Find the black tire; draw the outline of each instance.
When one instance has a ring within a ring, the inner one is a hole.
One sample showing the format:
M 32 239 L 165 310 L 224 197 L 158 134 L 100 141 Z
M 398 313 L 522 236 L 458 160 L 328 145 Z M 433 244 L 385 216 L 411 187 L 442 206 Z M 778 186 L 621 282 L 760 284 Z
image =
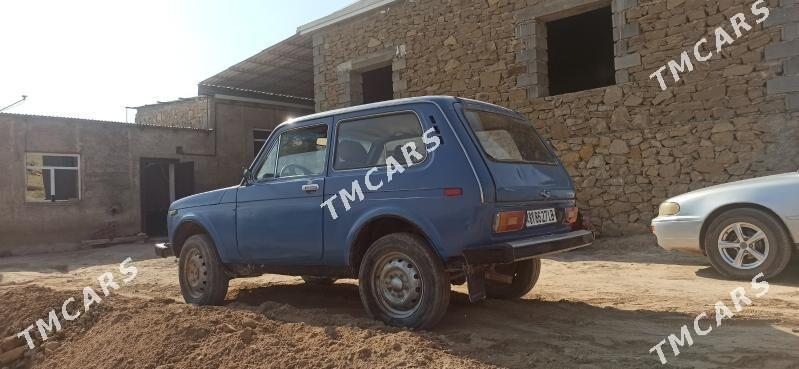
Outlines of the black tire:
M 326 286 L 330 286 L 334 284 L 335 283 L 337 279 L 335 278 L 328 277 L 306 276 L 302 276 L 303 281 L 308 284 Z
M 361 299 L 369 315 L 390 325 L 415 329 L 429 329 L 440 321 L 446 312 L 450 298 L 450 280 L 439 257 L 431 249 L 426 241 L 417 235 L 405 233 L 393 233 L 385 236 L 374 242 L 364 255 L 359 272 L 359 288 Z
M 534 259 L 524 260 L 510 264 L 496 265 L 494 272 L 508 276 L 512 276 L 512 282 L 509 284 L 487 279 L 486 282 L 486 295 L 491 298 L 504 299 L 517 299 L 522 297 L 532 290 L 539 279 L 541 268 L 541 263 L 539 258 Z
M 764 274 L 765 278 L 772 278 L 777 276 L 785 269 L 792 257 L 794 246 L 789 235 L 785 230 L 782 224 L 770 214 L 757 209 L 747 208 L 740 208 L 727 211 L 713 219 L 706 230 L 703 242 L 703 246 L 711 264 L 717 271 L 728 278 L 737 279 L 750 279 L 760 273 Z M 740 267 L 736 267 L 738 253 L 744 246 L 726 248 L 723 255 L 721 247 L 722 242 L 728 245 L 738 242 L 737 232 L 735 230 L 735 224 L 741 225 L 742 232 L 746 243 L 752 239 L 758 229 L 762 231 L 766 237 L 765 241 L 755 241 L 748 247 L 758 253 L 760 257 L 756 258 L 752 251 L 745 251 L 741 261 Z M 768 246 L 766 250 L 766 241 Z
M 201 234 L 189 237 L 185 242 L 180 253 L 179 264 L 179 280 L 182 294 L 186 303 L 198 305 L 221 305 L 224 301 L 229 285 L 229 278 L 215 248 L 212 240 L 206 235 Z

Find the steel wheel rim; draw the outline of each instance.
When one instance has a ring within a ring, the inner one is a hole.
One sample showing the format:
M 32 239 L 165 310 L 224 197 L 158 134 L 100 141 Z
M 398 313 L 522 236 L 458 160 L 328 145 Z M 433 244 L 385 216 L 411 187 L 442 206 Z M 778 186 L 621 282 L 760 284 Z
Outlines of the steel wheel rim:
M 201 298 L 205 293 L 207 286 L 207 269 L 206 264 L 199 250 L 194 249 L 187 251 L 186 258 L 186 263 L 184 269 L 184 277 L 187 289 L 190 295 L 195 298 Z
M 385 313 L 392 318 L 402 319 L 413 315 L 420 307 L 424 292 L 422 276 L 415 262 L 405 254 L 398 252 L 392 252 L 380 258 L 374 265 L 372 270 L 371 287 L 378 304 Z
M 737 269 L 748 270 L 756 268 L 762 265 L 768 258 L 770 247 L 768 238 L 762 229 L 750 223 L 742 222 L 737 222 L 729 225 L 723 229 L 718 238 L 718 249 L 723 260 L 729 265 Z

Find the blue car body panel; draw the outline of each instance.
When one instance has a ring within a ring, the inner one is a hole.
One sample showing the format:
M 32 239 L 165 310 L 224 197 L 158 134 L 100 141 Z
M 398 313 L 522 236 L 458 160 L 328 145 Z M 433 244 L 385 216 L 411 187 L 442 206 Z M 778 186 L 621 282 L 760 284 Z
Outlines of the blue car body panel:
M 488 104 L 451 97 L 424 97 L 391 101 L 311 115 L 287 122 L 277 127 L 250 168 L 254 172 L 281 134 L 289 129 L 319 124 L 328 125 L 326 164 L 323 175 L 281 179 L 250 183 L 196 195 L 177 201 L 172 205 L 168 222 L 170 240 L 174 244 L 177 229 L 188 222 L 203 226 L 213 240 L 223 263 L 281 265 L 316 265 L 334 267 L 350 267 L 352 247 L 360 231 L 371 221 L 384 218 L 401 219 L 412 224 L 424 235 L 438 255 L 445 261 L 462 255 L 464 251 L 537 236 L 569 232 L 572 226 L 561 222 L 495 235 L 492 228 L 496 212 L 502 210 L 529 210 L 543 208 L 556 208 L 560 217 L 564 208 L 574 207 L 574 192 L 571 179 L 559 161 L 550 165 L 542 165 L 494 162 L 483 153 L 464 116 L 463 108 L 478 108 L 518 116 L 515 112 Z M 340 122 L 355 118 L 399 112 L 413 113 L 420 119 L 423 132 L 433 128 L 441 144 L 421 162 L 407 168 L 388 182 L 385 166 L 379 167 L 370 174 L 373 182 L 384 181 L 384 187 L 372 192 L 363 185 L 364 177 L 370 169 L 334 170 L 333 156 L 336 151 L 336 133 Z M 333 219 L 322 203 L 343 189 L 351 193 L 353 181 L 359 181 L 364 194 L 364 201 L 354 201 L 348 212 L 336 201 L 337 219 Z M 319 185 L 319 191 L 307 194 L 299 190 L 305 184 Z M 462 195 L 445 196 L 445 189 L 461 189 Z

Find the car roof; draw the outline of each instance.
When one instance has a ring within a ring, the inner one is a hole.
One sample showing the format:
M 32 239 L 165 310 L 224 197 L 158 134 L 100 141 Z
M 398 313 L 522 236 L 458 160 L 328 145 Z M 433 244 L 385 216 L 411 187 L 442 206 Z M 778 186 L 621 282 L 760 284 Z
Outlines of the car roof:
M 443 95 L 432 95 L 428 96 L 424 96 L 404 98 L 360 105 L 336 109 L 303 116 L 288 120 L 278 125 L 275 129 L 276 130 L 285 125 L 290 125 L 332 116 L 361 111 L 380 108 L 390 107 L 415 103 L 434 103 L 440 106 L 444 106 L 456 102 L 461 102 L 468 105 L 481 107 L 496 111 L 501 111 L 512 115 L 521 116 L 521 114 L 507 108 L 497 105 L 481 101 L 459 97 Z

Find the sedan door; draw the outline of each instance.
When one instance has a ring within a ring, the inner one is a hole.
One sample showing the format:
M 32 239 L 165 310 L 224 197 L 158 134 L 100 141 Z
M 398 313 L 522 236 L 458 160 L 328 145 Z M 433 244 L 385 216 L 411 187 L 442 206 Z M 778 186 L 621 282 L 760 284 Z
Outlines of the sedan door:
M 254 177 L 252 183 L 239 188 L 237 198 L 237 241 L 240 254 L 249 262 L 277 264 L 307 264 L 320 260 L 323 252 L 323 213 L 320 205 L 323 200 L 327 154 L 328 127 L 329 121 L 302 122 L 298 127 L 287 128 L 275 136 L 254 167 Z

